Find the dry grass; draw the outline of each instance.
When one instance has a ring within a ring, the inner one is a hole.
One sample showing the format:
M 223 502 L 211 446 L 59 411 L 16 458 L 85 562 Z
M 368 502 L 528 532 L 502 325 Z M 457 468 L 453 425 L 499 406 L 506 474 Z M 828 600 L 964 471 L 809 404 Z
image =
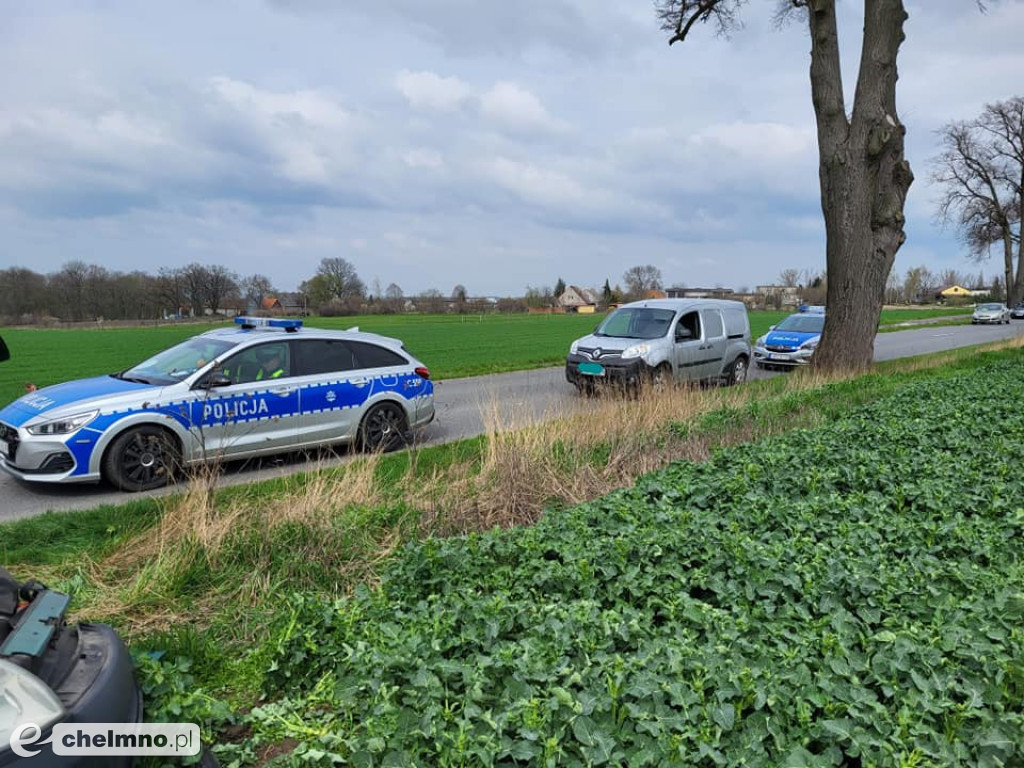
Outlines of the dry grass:
M 360 457 L 336 469 L 310 471 L 297 483 L 256 485 L 243 494 L 226 495 L 214 492 L 216 469 L 192 479 L 181 496 L 169 498 L 158 526 L 120 547 L 103 562 L 78 564 L 90 586 L 80 609 L 94 619 L 116 616 L 134 632 L 167 627 L 176 621 L 182 586 L 197 569 L 214 580 L 210 593 L 181 607 L 193 623 L 207 610 L 234 604 L 258 605 L 280 593 L 282 585 L 297 590 L 310 572 L 328 574 L 334 590 L 342 595 L 360 583 L 373 583 L 381 563 L 411 536 L 456 534 L 532 523 L 551 505 L 570 505 L 596 498 L 678 460 L 702 461 L 718 446 L 759 438 L 807 423 L 820 416 L 793 414 L 784 422 L 749 420 L 712 434 L 668 428 L 723 408 L 741 409 L 757 401 L 780 397 L 777 386 L 716 389 L 682 386 L 632 397 L 606 396 L 579 400 L 568 412 L 552 413 L 537 421 L 489 402 L 484 406 L 486 440 L 478 458 L 420 472 L 415 456 L 399 479 L 380 472 L 381 456 Z M 797 393 L 853 377 L 802 370 L 785 378 L 782 395 Z M 897 365 L 898 370 L 915 371 L 949 364 L 956 352 Z M 285 556 L 269 544 L 285 530 L 303 529 Z M 381 518 L 380 509 L 407 509 L 404 518 Z M 1020 348 L 1024 338 L 991 347 Z

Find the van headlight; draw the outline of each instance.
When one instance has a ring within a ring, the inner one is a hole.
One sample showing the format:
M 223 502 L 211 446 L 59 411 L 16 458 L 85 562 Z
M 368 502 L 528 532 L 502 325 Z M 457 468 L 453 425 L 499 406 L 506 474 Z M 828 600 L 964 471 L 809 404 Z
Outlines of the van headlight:
M 51 689 L 37 677 L 26 670 L 8 661 L 0 660 L 0 747 L 5 747 L 11 744 L 11 737 L 20 727 L 30 723 L 39 727 L 38 737 L 55 723 L 63 719 L 66 713 L 60 701 Z M 32 733 L 26 733 L 25 737 L 31 737 Z
M 623 351 L 621 356 L 625 359 L 632 358 L 643 357 L 649 352 L 651 348 L 650 344 L 645 343 L 641 343 L 630 346 Z
M 47 436 L 68 434 L 81 428 L 90 422 L 98 415 L 98 410 L 52 420 L 26 428 L 30 434 L 38 436 Z
M 578 353 L 579 340 L 577 340 L 572 342 L 570 348 L 569 352 L 572 356 Z

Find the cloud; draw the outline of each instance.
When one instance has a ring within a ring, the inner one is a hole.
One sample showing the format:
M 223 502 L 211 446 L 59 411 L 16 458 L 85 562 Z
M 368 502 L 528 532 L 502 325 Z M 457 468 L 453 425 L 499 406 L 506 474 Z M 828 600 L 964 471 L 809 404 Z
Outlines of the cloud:
M 395 78 L 395 85 L 412 107 L 447 111 L 456 109 L 471 95 L 471 89 L 467 84 L 455 77 L 443 77 L 431 71 L 412 72 L 403 69 Z
M 565 124 L 552 118 L 538 98 L 529 90 L 513 82 L 501 81 L 496 83 L 487 91 L 480 96 L 480 110 L 483 117 L 506 128 L 521 131 L 561 132 L 567 129 Z
M 455 56 L 519 56 L 538 49 L 565 53 L 578 57 L 606 57 L 608 53 L 640 42 L 647 17 L 639 17 L 614 4 L 594 3 L 587 0 L 519 0 L 513 3 L 482 3 L 477 0 L 381 0 L 349 6 L 329 0 L 268 0 L 270 6 L 287 12 L 347 15 L 358 13 L 375 20 L 381 27 L 406 29 Z
M 403 153 L 402 158 L 406 165 L 412 168 L 438 169 L 444 166 L 444 160 L 441 154 L 435 150 L 425 149 L 413 149 Z
M 287 180 L 301 184 L 329 185 L 335 182 L 339 174 L 352 169 L 355 163 L 354 145 L 361 130 L 358 118 L 335 98 L 327 94 L 311 90 L 277 92 L 259 88 L 249 83 L 225 77 L 215 77 L 210 82 L 211 92 L 234 113 L 232 117 L 240 130 L 249 133 L 271 160 L 274 172 Z

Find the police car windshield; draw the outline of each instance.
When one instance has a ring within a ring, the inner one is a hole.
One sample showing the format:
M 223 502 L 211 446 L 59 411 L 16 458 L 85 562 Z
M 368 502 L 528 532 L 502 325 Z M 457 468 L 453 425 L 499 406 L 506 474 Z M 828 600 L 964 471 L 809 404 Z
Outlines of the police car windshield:
M 796 314 L 786 318 L 775 327 L 774 331 L 786 331 L 798 333 L 822 333 L 824 324 L 824 315 L 818 314 Z
M 115 375 L 119 378 L 153 384 L 171 384 L 181 380 L 200 369 L 235 346 L 233 342 L 199 337 L 189 340 L 163 351 L 139 364 Z
M 596 331 L 594 335 L 621 338 L 650 339 L 662 337 L 666 335 L 675 314 L 674 310 L 641 307 L 618 309 L 602 322 Z

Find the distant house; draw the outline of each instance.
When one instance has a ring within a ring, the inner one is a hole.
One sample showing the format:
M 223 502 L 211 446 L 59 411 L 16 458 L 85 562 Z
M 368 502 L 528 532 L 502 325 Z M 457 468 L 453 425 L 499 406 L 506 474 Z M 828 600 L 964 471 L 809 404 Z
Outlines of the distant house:
M 282 310 L 282 305 L 279 299 L 275 297 L 269 296 L 263 298 L 260 304 L 260 310 L 265 311 L 278 311 Z
M 755 292 L 762 304 L 773 303 L 779 306 L 797 306 L 801 303 L 800 296 L 800 286 L 766 285 L 756 286 Z
M 595 309 L 583 309 L 586 308 L 596 308 L 597 302 L 597 297 L 594 291 L 580 288 L 574 285 L 569 285 L 562 294 L 557 297 L 557 302 L 558 306 L 563 308 L 567 311 L 584 312 L 593 312 Z
M 659 289 L 650 289 L 644 293 L 643 298 L 646 299 L 664 299 L 669 297 L 666 292 Z
M 974 292 L 959 285 L 954 285 L 944 289 L 939 292 L 939 296 L 943 298 L 962 298 L 974 295 Z

